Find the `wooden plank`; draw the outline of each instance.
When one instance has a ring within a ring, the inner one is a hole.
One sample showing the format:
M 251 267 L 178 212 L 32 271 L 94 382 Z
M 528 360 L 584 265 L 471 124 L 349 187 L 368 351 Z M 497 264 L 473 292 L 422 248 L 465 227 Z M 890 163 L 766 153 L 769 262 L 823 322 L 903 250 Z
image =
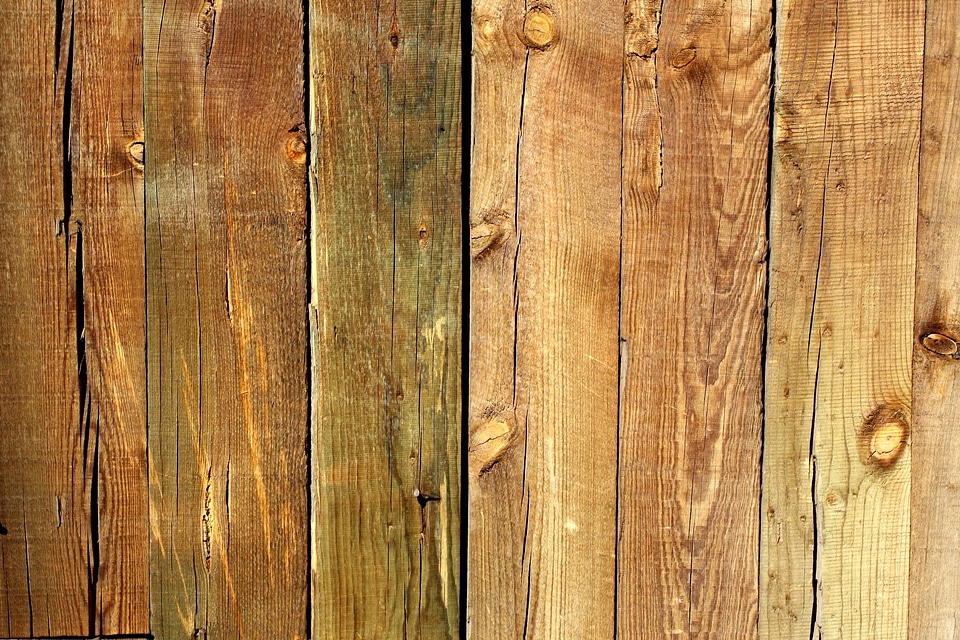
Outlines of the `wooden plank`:
M 473 66 L 470 229 L 471 255 L 470 271 L 469 438 L 469 464 L 467 638 L 522 638 L 525 623 L 528 586 L 517 568 L 523 566 L 526 522 L 523 481 L 524 457 L 524 424 L 518 421 L 516 411 L 516 261 L 519 248 L 517 194 L 518 149 L 528 48 L 517 34 L 522 32 L 524 4 L 513 0 L 473 0 Z
M 452 0 L 405 0 L 388 5 L 348 0 L 334 3 L 312 3 L 310 16 L 312 169 L 314 226 L 313 291 L 314 394 L 313 453 L 313 638 L 457 638 L 459 625 L 461 252 L 460 188 L 461 157 L 460 2 Z
M 246 0 L 236 3 L 147 0 L 144 9 L 148 404 L 151 549 L 151 632 L 159 638 L 248 637 L 304 638 L 307 634 L 307 424 L 307 252 L 303 70 L 303 13 L 300 1 Z
M 149 589 L 146 461 L 146 406 L 143 188 L 142 5 L 139 0 L 118 3 L 78 0 L 74 4 L 73 58 L 70 157 L 72 200 L 71 220 L 76 222 L 78 269 L 82 268 L 80 291 L 82 298 L 81 340 L 87 375 L 81 378 L 81 392 L 86 392 L 86 417 L 92 461 L 90 483 L 93 518 L 91 576 L 96 585 L 95 601 L 90 602 L 91 632 L 107 635 L 149 633 Z
M 919 208 L 914 329 L 911 457 L 918 463 L 911 482 L 911 529 L 909 638 L 951 638 L 960 634 L 960 497 L 957 491 L 957 476 L 960 471 L 960 454 L 956 446 L 955 426 L 960 422 L 960 411 L 953 400 L 960 394 L 960 372 L 956 347 L 960 332 L 960 256 L 954 246 L 960 234 L 960 206 L 960 153 L 951 142 L 954 133 L 960 132 L 960 110 L 955 99 L 960 86 L 960 13 L 954 3 L 927 3 L 924 59 Z
M 474 265 L 480 302 L 491 306 L 480 314 L 471 343 L 490 352 L 472 372 L 471 381 L 494 376 L 477 384 L 471 417 L 471 479 L 478 498 L 471 506 L 472 530 L 485 544 L 471 552 L 470 566 L 480 568 L 472 579 L 470 637 L 606 638 L 614 635 L 617 442 L 617 340 L 619 288 L 622 5 L 614 2 L 589 3 L 573 0 L 549 5 L 531 2 L 522 16 L 519 3 L 482 3 L 475 19 L 477 56 L 475 89 L 479 151 L 474 157 L 473 173 L 484 223 L 473 222 L 479 240 Z M 510 266 L 498 266 L 515 259 L 515 288 L 511 292 Z M 516 331 L 512 372 L 508 339 Z M 517 160 L 509 158 L 510 136 Z M 517 36 L 528 52 L 515 48 Z M 516 58 L 523 56 L 521 79 Z M 484 233 L 496 236 L 485 246 Z
M 619 527 L 618 638 L 719 637 L 757 638 L 757 517 L 760 495 L 761 361 L 766 270 L 766 183 L 770 62 L 770 2 L 659 2 L 635 0 L 627 4 L 624 87 L 624 155 L 623 290 L 621 340 L 622 375 Z
M 91 436 L 81 408 L 83 355 L 79 297 L 78 223 L 71 218 L 68 156 L 66 151 L 69 116 L 72 39 L 72 6 L 43 0 L 19 3 L 0 12 L 0 59 L 17 62 L 0 64 L 0 83 L 5 88 L 0 105 L 0 248 L 0 401 L 3 405 L 0 425 L 0 604 L 0 634 L 4 637 L 43 635 L 86 635 L 91 629 L 94 560 L 90 510 Z
M 924 1 L 902 0 L 880 3 L 782 0 L 778 5 L 771 256 L 761 554 L 761 638 L 906 638 L 910 507 L 910 428 L 912 332 Z

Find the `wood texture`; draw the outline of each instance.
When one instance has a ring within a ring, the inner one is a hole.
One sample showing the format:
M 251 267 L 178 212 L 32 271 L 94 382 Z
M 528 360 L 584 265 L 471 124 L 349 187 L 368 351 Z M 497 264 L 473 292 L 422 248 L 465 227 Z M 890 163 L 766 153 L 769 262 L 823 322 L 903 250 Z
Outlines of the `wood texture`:
M 71 83 L 69 184 L 72 200 L 70 224 L 75 226 L 78 279 L 77 289 L 82 301 L 79 338 L 82 351 L 80 391 L 85 410 L 86 447 L 92 461 L 88 467 L 92 523 L 92 564 L 89 575 L 96 588 L 89 603 L 90 633 L 108 635 L 149 633 L 149 593 L 147 489 L 144 253 L 142 136 L 143 132 L 142 39 L 142 5 L 137 1 L 110 4 L 97 0 L 77 0 L 73 3 L 72 66 Z
M 301 2 L 245 0 L 233 3 L 148 0 L 144 6 L 148 416 L 150 476 L 151 631 L 157 638 L 307 637 L 307 378 L 307 252 L 303 67 L 303 16 Z
M 770 2 L 649 2 L 645 0 L 626 4 L 623 187 L 624 196 L 621 331 L 621 376 L 622 382 L 619 471 L 618 638 L 683 637 L 757 638 L 757 517 L 760 496 L 761 360 L 766 272 L 766 184 L 771 37 Z
M 0 105 L 0 252 L 0 403 L 0 573 L 0 635 L 13 638 L 40 635 L 85 635 L 92 630 L 93 566 L 89 481 L 94 456 L 84 412 L 86 391 L 81 388 L 82 355 L 78 258 L 79 226 L 71 217 L 67 145 L 72 12 L 63 12 L 53 0 L 24 2 L 0 12 L 0 59 L 17 62 L 0 64 L 0 81 L 5 89 Z
M 760 635 L 764 638 L 906 638 L 911 469 L 910 428 L 912 331 L 924 2 L 915 0 L 875 3 L 784 0 L 778 4 L 777 71 L 775 107 L 771 255 L 762 523 Z
M 960 109 L 956 99 L 960 85 L 960 12 L 952 3 L 927 3 L 921 140 L 919 220 L 917 230 L 917 252 L 913 355 L 913 431 L 910 445 L 914 471 L 911 482 L 911 528 L 909 638 L 950 639 L 960 637 L 960 495 L 957 491 L 957 475 L 960 465 L 955 429 L 960 419 L 960 413 L 954 400 L 960 393 L 960 366 L 954 346 L 960 337 L 960 254 L 951 247 L 960 236 L 960 153 L 950 141 L 960 129 Z M 932 341 L 930 334 L 944 335 L 945 341 Z
M 525 14 L 518 3 L 486 3 L 475 19 L 477 109 L 503 107 L 485 115 L 477 156 L 492 164 L 475 164 L 478 209 L 471 236 L 478 236 L 474 259 L 479 291 L 492 307 L 478 316 L 470 344 L 478 352 L 489 340 L 496 354 L 472 365 L 471 380 L 481 380 L 471 401 L 471 494 L 477 494 L 471 514 L 480 524 L 504 517 L 484 538 L 485 543 L 470 560 L 473 576 L 468 625 L 469 637 L 611 638 L 614 632 L 618 354 L 621 99 L 623 6 L 612 2 L 590 3 L 574 1 L 546 5 L 530 4 Z M 508 372 L 509 345 L 502 342 L 515 330 L 513 372 Z M 511 294 L 508 281 L 510 257 L 515 259 L 515 289 Z M 508 136 L 515 132 L 515 161 L 508 157 Z M 516 37 L 528 48 L 526 54 L 516 48 Z M 516 58 L 523 55 L 522 77 Z M 502 605 L 497 593 L 508 594 Z
M 460 579 L 460 434 L 461 257 L 460 176 L 461 169 L 460 2 L 455 0 L 402 0 L 391 5 L 351 1 L 312 3 L 310 40 L 313 213 L 313 465 L 313 638 L 458 638 Z

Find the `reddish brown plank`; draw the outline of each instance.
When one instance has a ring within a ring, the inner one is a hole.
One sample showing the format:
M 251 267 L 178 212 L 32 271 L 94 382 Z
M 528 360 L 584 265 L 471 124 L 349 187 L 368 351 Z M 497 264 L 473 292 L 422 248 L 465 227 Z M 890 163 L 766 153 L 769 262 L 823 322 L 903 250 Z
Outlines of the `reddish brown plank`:
M 95 562 L 89 503 L 95 441 L 84 415 L 82 312 L 80 296 L 79 223 L 71 216 L 69 174 L 66 156 L 72 41 L 72 4 L 63 12 L 53 0 L 29 1 L 5 7 L 0 13 L 0 80 L 4 93 L 0 106 L 0 287 L 0 435 L 0 636 L 85 635 L 92 630 Z
M 148 398 L 151 571 L 151 632 L 160 638 L 306 637 L 308 591 L 307 518 L 307 253 L 303 70 L 303 4 L 298 1 L 241 0 L 237 2 L 170 0 L 148 0 L 144 6 L 145 126 Z
M 146 409 L 143 179 L 142 3 L 138 0 L 109 3 L 98 0 L 77 0 L 74 5 L 70 162 L 73 219 L 76 223 L 78 260 L 82 260 L 82 342 L 86 371 L 86 416 L 93 462 L 90 472 L 93 550 L 92 578 L 97 585 L 93 601 L 89 603 L 93 634 L 146 634 L 149 630 L 146 455 Z
M 620 515 L 618 637 L 755 638 L 758 595 L 757 550 L 761 439 L 761 361 L 766 270 L 765 228 L 771 21 L 770 2 L 668 0 L 662 3 L 643 0 L 626 4 L 624 99 L 624 154 L 623 285 L 621 341 Z

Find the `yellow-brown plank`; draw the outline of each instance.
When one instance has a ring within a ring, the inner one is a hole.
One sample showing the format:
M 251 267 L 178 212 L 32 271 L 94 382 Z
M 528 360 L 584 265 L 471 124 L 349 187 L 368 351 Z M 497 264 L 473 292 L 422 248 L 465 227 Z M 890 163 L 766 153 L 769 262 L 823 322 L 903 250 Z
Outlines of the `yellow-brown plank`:
M 472 574 L 468 630 L 469 637 L 610 638 L 614 636 L 620 219 L 621 98 L 623 11 L 620 3 L 571 0 L 556 3 L 480 2 L 475 13 L 477 146 L 472 169 L 477 190 L 472 235 L 476 237 L 473 262 L 477 280 L 477 325 L 470 343 L 474 354 L 490 349 L 472 368 L 471 430 L 472 534 L 481 542 L 470 554 Z
M 319 639 L 366 638 L 457 638 L 459 625 L 460 481 L 461 214 L 460 205 L 461 144 L 460 0 L 402 0 L 384 4 L 345 0 L 312 3 L 310 15 L 313 249 L 313 480 L 312 637 Z
M 145 139 L 149 468 L 151 590 L 151 632 L 158 638 L 307 637 L 307 454 L 308 405 L 307 255 L 303 57 L 303 7 L 299 0 L 221 2 L 217 0 L 147 0 L 144 6 Z
M 960 494 L 957 490 L 960 461 L 957 433 L 960 415 L 955 399 L 960 395 L 960 256 L 956 246 L 960 233 L 960 150 L 953 141 L 960 132 L 960 106 L 956 100 L 960 87 L 960 8 L 954 3 L 927 2 L 921 143 L 919 220 L 917 230 L 916 298 L 915 302 L 911 455 L 917 470 L 911 481 L 911 529 L 909 638 L 947 639 L 960 637 Z
M 29 0 L 0 10 L 0 83 L 4 88 L 0 105 L 0 286 L 0 401 L 0 584 L 0 637 L 86 635 L 92 632 L 91 608 L 95 595 L 92 573 L 95 565 L 90 508 L 90 482 L 95 447 L 85 415 L 86 389 L 82 389 L 83 351 L 78 222 L 71 218 L 68 144 L 73 10 L 52 0 Z
M 70 158 L 72 201 L 71 221 L 76 223 L 78 267 L 82 266 L 83 310 L 81 336 L 86 362 L 86 420 L 90 434 L 91 463 L 90 490 L 94 518 L 92 579 L 97 587 L 90 605 L 90 632 L 107 635 L 149 633 L 149 597 L 147 496 L 144 253 L 143 197 L 142 4 L 138 0 L 108 3 L 98 0 L 75 0 L 74 9 Z
M 770 2 L 699 2 L 634 0 L 626 4 L 624 99 L 624 159 L 623 292 L 621 358 L 623 386 L 621 409 L 618 638 L 682 637 L 756 638 L 757 592 L 757 548 L 761 439 L 761 361 L 766 270 L 766 194 L 771 48 Z
M 906 639 L 910 502 L 911 361 L 924 4 L 923 0 L 892 0 L 884 3 L 806 0 L 780 0 L 777 9 L 777 59 L 771 228 L 771 269 L 765 407 L 766 413 L 762 513 L 760 635 L 766 639 Z

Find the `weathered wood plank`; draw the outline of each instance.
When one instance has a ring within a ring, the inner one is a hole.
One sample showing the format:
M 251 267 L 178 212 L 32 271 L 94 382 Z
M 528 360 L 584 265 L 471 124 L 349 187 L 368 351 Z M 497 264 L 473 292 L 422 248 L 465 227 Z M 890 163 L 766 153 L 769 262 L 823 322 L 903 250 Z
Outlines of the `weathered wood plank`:
M 881 3 L 837 1 L 783 0 L 778 4 L 777 75 L 775 106 L 771 256 L 761 554 L 761 638 L 889 639 L 907 637 L 907 603 L 910 508 L 910 423 L 913 304 L 924 1 L 900 0 Z
M 138 0 L 116 3 L 93 0 L 75 0 L 74 11 L 70 161 L 72 196 L 71 220 L 76 222 L 78 268 L 82 268 L 83 309 L 81 338 L 86 368 L 86 424 L 89 431 L 91 506 L 94 515 L 92 580 L 96 583 L 95 601 L 90 602 L 91 632 L 107 635 L 149 633 L 149 590 L 146 458 L 146 410 L 143 175 L 142 3 Z
M 635 0 L 627 4 L 624 79 L 624 155 L 623 290 L 621 340 L 622 395 L 621 406 L 618 638 L 680 637 L 756 637 L 757 594 L 757 518 L 760 497 L 761 361 L 766 270 L 766 183 L 771 36 L 770 2 L 705 2 Z
M 953 639 L 960 634 L 960 495 L 957 491 L 960 455 L 955 434 L 960 415 L 955 399 L 960 395 L 960 370 L 955 346 L 960 337 L 960 253 L 955 249 L 960 232 L 960 151 L 952 141 L 960 129 L 960 110 L 956 98 L 960 89 L 960 9 L 953 3 L 930 2 L 926 7 L 926 19 L 920 171 L 920 190 L 915 297 L 911 455 L 917 470 L 911 479 L 911 528 L 909 638 Z
M 524 466 L 523 427 L 516 415 L 515 355 L 517 296 L 515 272 L 519 238 L 516 233 L 518 149 L 527 55 L 527 47 L 517 34 L 522 32 L 523 3 L 512 0 L 473 0 L 472 41 L 473 65 L 470 230 L 471 254 L 470 275 L 469 480 L 467 631 L 468 638 L 522 638 L 526 617 L 527 584 L 517 568 L 523 566 L 526 521 L 522 478 Z
M 471 552 L 470 566 L 479 568 L 472 578 L 470 637 L 608 638 L 614 635 L 617 444 L 617 337 L 619 297 L 621 95 L 623 15 L 620 3 L 571 1 L 549 5 L 510 3 L 481 3 L 477 15 L 476 106 L 479 149 L 473 165 L 479 210 L 475 212 L 477 303 L 486 304 L 471 340 L 476 350 L 493 350 L 471 372 L 478 396 L 471 401 L 471 479 L 478 498 L 471 506 L 472 530 L 485 543 Z M 528 51 L 516 48 L 518 36 Z M 507 342 L 515 331 L 515 348 Z
M 307 614 L 307 349 L 307 262 L 303 69 L 303 13 L 300 1 L 244 0 L 236 3 L 147 0 L 144 7 L 147 317 L 151 554 L 151 630 L 158 638 L 305 637 Z
M 403 0 L 388 6 L 350 0 L 312 4 L 310 18 L 313 241 L 314 418 L 313 429 L 313 638 L 457 638 L 459 619 L 461 241 L 460 196 L 460 2 L 452 0 Z
M 91 536 L 90 491 L 94 453 L 82 406 L 83 350 L 80 294 L 79 225 L 71 218 L 69 172 L 66 150 L 69 117 L 73 6 L 45 0 L 23 2 L 0 10 L 0 74 L 3 94 L 0 104 L 0 294 L 0 403 L 0 572 L 0 636 L 87 635 L 93 626 L 93 540 Z

